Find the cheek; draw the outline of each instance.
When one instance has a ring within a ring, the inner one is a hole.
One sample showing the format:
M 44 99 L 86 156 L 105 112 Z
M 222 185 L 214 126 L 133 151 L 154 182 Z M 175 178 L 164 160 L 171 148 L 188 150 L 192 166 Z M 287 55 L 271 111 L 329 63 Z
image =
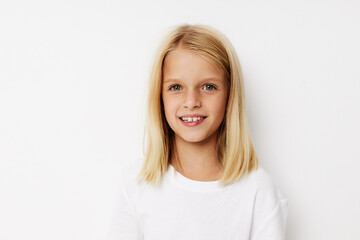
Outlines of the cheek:
M 169 98 L 165 97 L 163 99 L 164 110 L 166 118 L 171 118 L 174 113 L 175 109 L 174 110 L 174 105 L 173 100 L 172 102 Z
M 211 104 L 213 113 L 217 115 L 221 120 L 222 122 L 222 119 L 225 113 L 226 105 L 226 99 L 223 99 L 215 101 Z

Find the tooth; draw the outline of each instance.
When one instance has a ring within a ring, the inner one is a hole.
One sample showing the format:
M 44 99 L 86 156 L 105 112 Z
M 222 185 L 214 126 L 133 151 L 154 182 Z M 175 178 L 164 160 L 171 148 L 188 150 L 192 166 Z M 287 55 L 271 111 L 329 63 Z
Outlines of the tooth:
M 182 120 L 186 122 L 191 122 L 198 121 L 204 118 L 199 116 L 197 117 L 183 117 Z

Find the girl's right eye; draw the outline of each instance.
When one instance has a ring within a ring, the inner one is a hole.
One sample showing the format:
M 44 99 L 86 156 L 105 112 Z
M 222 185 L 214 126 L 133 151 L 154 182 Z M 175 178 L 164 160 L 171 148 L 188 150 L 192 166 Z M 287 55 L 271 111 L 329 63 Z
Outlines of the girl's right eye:
M 169 88 L 172 92 L 173 91 L 181 90 L 181 89 L 180 85 L 174 85 Z

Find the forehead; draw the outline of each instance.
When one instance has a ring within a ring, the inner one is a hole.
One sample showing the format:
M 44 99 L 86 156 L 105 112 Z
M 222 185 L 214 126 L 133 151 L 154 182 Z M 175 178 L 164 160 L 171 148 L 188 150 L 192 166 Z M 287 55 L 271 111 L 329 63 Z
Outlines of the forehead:
M 175 78 L 179 79 L 186 78 L 215 78 L 224 79 L 225 75 L 224 71 L 211 59 L 194 51 L 189 50 L 181 48 L 178 48 L 173 51 L 169 52 L 165 58 L 163 68 L 163 76 L 165 81 L 168 79 Z

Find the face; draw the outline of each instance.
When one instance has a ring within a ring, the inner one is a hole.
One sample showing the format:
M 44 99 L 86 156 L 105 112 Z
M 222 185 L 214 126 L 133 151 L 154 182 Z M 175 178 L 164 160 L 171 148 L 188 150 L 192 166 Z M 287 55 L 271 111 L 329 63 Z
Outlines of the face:
M 179 48 L 169 53 L 164 60 L 162 88 L 162 97 L 164 105 L 164 110 L 167 122 L 175 134 L 175 141 L 184 141 L 194 143 L 200 143 L 208 141 L 216 141 L 217 132 L 220 125 L 224 118 L 228 94 L 227 80 L 223 71 L 209 59 L 203 56 L 182 48 Z

